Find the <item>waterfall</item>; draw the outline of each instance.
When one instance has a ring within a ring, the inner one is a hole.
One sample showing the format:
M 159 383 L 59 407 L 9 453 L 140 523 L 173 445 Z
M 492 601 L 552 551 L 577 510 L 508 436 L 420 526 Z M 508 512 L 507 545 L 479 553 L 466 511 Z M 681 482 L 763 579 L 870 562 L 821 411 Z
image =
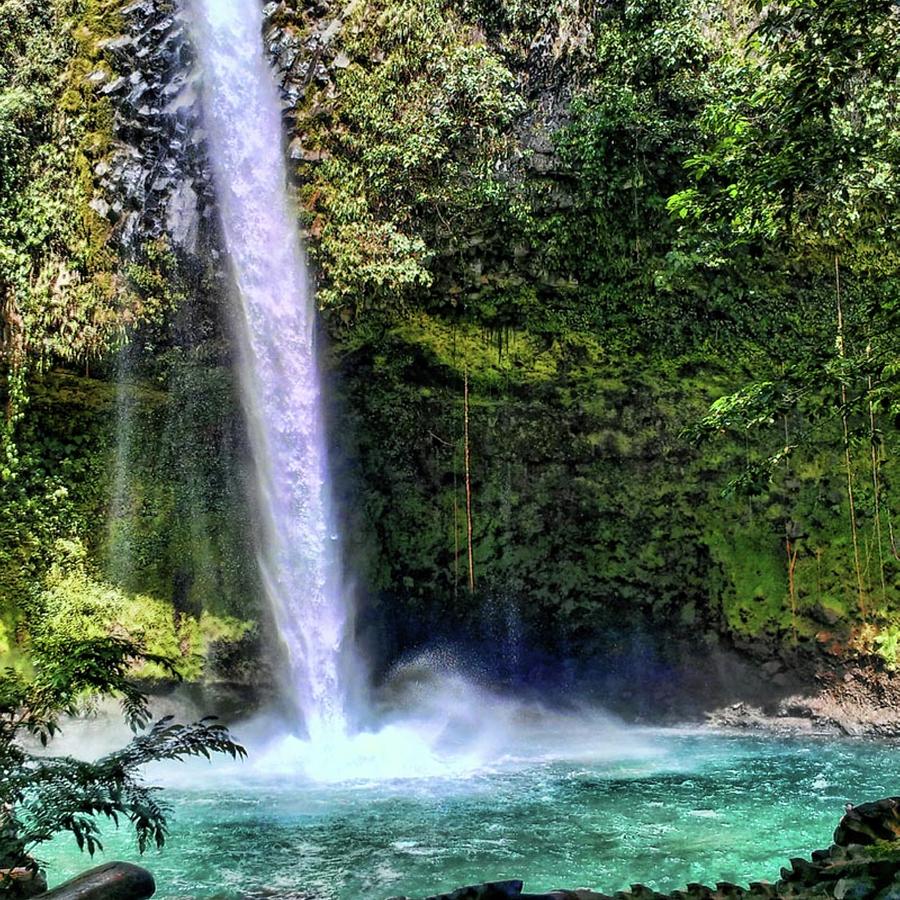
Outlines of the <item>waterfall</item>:
M 248 424 L 262 525 L 258 541 L 258 561 L 265 591 L 286 650 L 285 694 L 296 712 L 298 726 L 311 738 L 343 734 L 347 728 L 349 674 L 344 651 L 350 624 L 350 607 L 341 574 L 340 550 L 331 507 L 319 377 L 314 344 L 315 305 L 293 206 L 288 197 L 280 98 L 262 47 L 262 12 L 258 0 L 193 0 L 196 49 L 203 77 L 203 113 L 225 245 L 233 281 L 240 354 L 238 363 L 243 406 Z

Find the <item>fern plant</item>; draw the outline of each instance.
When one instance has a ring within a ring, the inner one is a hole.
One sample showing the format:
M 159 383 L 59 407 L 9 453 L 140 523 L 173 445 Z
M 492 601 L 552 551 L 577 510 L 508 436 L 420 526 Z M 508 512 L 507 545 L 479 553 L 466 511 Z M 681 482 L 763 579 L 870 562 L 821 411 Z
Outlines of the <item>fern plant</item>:
M 131 822 L 141 853 L 150 846 L 163 847 L 167 836 L 167 810 L 157 788 L 143 782 L 142 767 L 151 762 L 223 754 L 242 759 L 247 753 L 212 716 L 191 724 L 178 724 L 168 716 L 153 723 L 147 696 L 129 677 L 135 661 L 155 662 L 177 678 L 172 660 L 147 653 L 136 643 L 115 636 L 74 642 L 54 640 L 35 642 L 30 648 L 30 673 L 7 668 L 0 676 L 0 869 L 40 868 L 35 852 L 57 834 L 69 832 L 80 849 L 92 854 L 101 847 L 100 823 L 106 820 L 116 824 Z M 59 730 L 62 717 L 75 714 L 86 699 L 112 695 L 120 700 L 124 717 L 135 735 L 127 745 L 93 762 L 53 755 L 46 749 Z

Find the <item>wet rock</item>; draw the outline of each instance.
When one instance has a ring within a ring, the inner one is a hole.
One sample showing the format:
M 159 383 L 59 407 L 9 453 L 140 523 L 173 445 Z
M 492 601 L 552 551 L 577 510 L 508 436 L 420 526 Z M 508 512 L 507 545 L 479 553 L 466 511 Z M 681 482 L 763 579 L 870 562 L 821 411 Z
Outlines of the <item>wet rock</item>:
M 879 841 L 900 841 L 900 797 L 892 797 L 851 807 L 841 820 L 834 834 L 834 844 L 845 847 L 855 844 L 860 845 L 870 845 Z
M 519 881 L 503 881 L 470 886 L 458 889 L 451 892 L 426 898 L 426 900 L 508 900 L 508 898 L 516 898 L 522 900 L 522 893 L 523 883 Z M 408 900 L 404 897 L 395 897 L 390 900 Z
M 128 84 L 128 80 L 124 77 L 118 77 L 111 82 L 105 85 L 100 89 L 100 93 L 104 95 L 112 95 L 125 89 Z
M 94 197 L 89 203 L 90 208 L 94 210 L 100 217 L 105 219 L 109 217 L 110 211 L 110 205 L 100 197 Z
M 447 894 L 438 895 L 426 900 L 507 900 L 507 898 L 521 898 L 523 886 L 522 881 L 503 881 L 462 888 Z
M 140 16 L 146 18 L 150 16 L 153 10 L 153 4 L 152 0 L 135 0 L 137 1 L 126 6 L 121 10 L 121 14 L 127 19 L 134 19 Z
M 121 35 L 101 44 L 102 48 L 108 52 L 117 53 L 121 53 L 127 57 L 129 51 L 134 49 L 134 39 L 128 35 Z
M 189 182 L 181 182 L 178 187 L 171 195 L 168 202 L 166 214 L 166 229 L 174 243 L 188 253 L 194 253 L 197 249 L 199 226 L 198 196 Z
M 100 93 L 111 98 L 114 113 L 113 132 L 115 139 L 112 152 L 94 168 L 95 194 L 89 205 L 99 215 L 116 224 L 112 240 L 132 252 L 161 237 L 167 237 L 170 244 L 192 254 L 200 251 L 200 235 L 211 231 L 200 224 L 212 222 L 213 193 L 193 68 L 193 52 L 183 18 L 172 13 L 172 4 L 164 0 L 136 0 L 121 10 L 125 32 L 102 46 L 116 72 L 127 73 L 97 86 Z
M 820 871 L 820 867 L 809 861 L 802 858 L 792 858 L 790 861 L 791 870 L 787 877 L 796 877 L 802 879 L 809 878 L 814 880 Z
M 874 879 L 867 877 L 859 878 L 844 878 L 839 880 L 835 885 L 833 895 L 836 900 L 866 900 L 866 898 L 871 897 L 877 892 L 877 888 Z
M 48 900 L 145 900 L 155 893 L 155 882 L 150 872 L 133 864 L 121 862 L 112 862 L 92 869 L 70 880 L 43 895 Z

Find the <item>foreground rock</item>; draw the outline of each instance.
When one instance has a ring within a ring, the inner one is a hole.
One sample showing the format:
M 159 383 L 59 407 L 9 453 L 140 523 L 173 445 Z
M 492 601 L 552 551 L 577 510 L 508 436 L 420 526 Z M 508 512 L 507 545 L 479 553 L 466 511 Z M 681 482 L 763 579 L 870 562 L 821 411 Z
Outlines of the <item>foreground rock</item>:
M 900 796 L 854 807 L 842 818 L 834 834 L 834 844 L 827 850 L 814 851 L 810 859 L 794 858 L 781 871 L 781 878 L 774 883 L 753 881 L 747 888 L 721 881 L 714 888 L 698 884 L 689 884 L 684 890 L 663 894 L 641 884 L 632 885 L 630 890 L 608 895 L 584 889 L 558 890 L 537 894 L 523 892 L 524 886 L 520 880 L 482 884 L 431 897 L 425 900 L 598 900 L 744 900 L 827 900 L 900 900 Z M 391 900 L 409 900 L 400 896 Z
M 150 872 L 133 864 L 121 862 L 111 862 L 87 871 L 46 893 L 41 895 L 41 900 L 147 900 L 155 891 L 155 882 Z

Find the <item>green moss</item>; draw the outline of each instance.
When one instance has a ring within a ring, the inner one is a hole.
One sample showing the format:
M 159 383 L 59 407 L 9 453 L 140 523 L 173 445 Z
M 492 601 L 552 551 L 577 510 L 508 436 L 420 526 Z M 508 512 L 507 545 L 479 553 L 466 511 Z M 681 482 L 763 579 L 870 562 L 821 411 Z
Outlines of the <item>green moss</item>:
M 770 633 L 781 635 L 789 633 L 791 628 L 791 615 L 787 586 L 786 568 L 776 536 L 759 532 L 759 526 L 752 525 L 731 527 L 727 533 L 713 531 L 706 537 L 713 556 L 726 572 L 727 583 L 721 599 L 723 612 L 728 626 L 736 632 L 754 635 Z
M 596 335 L 574 332 L 552 337 L 522 329 L 511 331 L 501 344 L 489 330 L 421 313 L 402 320 L 367 347 L 354 344 L 343 362 L 344 407 L 355 417 L 340 434 L 358 433 L 356 480 L 346 487 L 356 521 L 350 532 L 373 534 L 377 550 L 369 554 L 371 583 L 422 613 L 455 606 L 460 616 L 474 616 L 496 596 L 510 597 L 524 619 L 549 634 L 561 630 L 583 636 L 624 627 L 662 629 L 690 640 L 717 634 L 792 646 L 795 640 L 845 652 L 863 649 L 843 500 L 827 476 L 838 468 L 826 449 L 799 472 L 784 473 L 755 499 L 722 497 L 729 475 L 763 447 L 726 440 L 696 445 L 682 429 L 743 376 L 750 360 L 725 366 L 716 356 L 629 355 L 606 348 Z M 464 470 L 462 453 L 463 377 L 468 371 L 477 598 L 470 601 L 466 591 Z M 788 582 L 785 528 L 790 521 L 798 531 L 793 611 Z M 870 598 L 884 622 L 898 622 L 896 589 L 890 580 L 887 601 Z M 869 594 L 877 586 L 875 570 L 869 567 Z
M 33 625 L 33 630 L 45 631 L 56 636 L 94 637 L 109 634 L 122 634 L 143 644 L 148 652 L 177 660 L 178 672 L 187 680 L 199 680 L 203 674 L 206 655 L 212 642 L 226 643 L 237 642 L 253 628 L 254 623 L 227 616 L 218 616 L 205 611 L 198 616 L 187 615 L 176 610 L 172 602 L 149 595 L 129 593 L 89 572 L 84 546 L 75 541 L 59 541 L 56 548 L 57 562 L 52 565 L 33 603 L 40 612 L 40 620 Z M 138 673 L 146 677 L 159 677 L 165 674 L 149 663 Z
M 5 629 L 41 627 L 44 599 L 59 601 L 60 616 L 69 608 L 62 601 L 68 593 L 99 609 L 105 601 L 123 613 L 122 623 L 142 621 L 137 608 L 146 601 L 156 617 L 175 616 L 178 636 L 199 653 L 221 624 L 255 619 L 259 594 L 244 491 L 237 465 L 223 461 L 223 449 L 233 437 L 238 415 L 228 374 L 214 366 L 208 369 L 189 360 L 175 364 L 163 390 L 151 384 L 121 385 L 55 372 L 33 382 L 29 411 L 18 436 L 21 469 L 4 485 L 0 513 L 0 608 Z M 166 646 L 175 649 L 170 626 Z M 72 571 L 72 580 L 62 585 L 62 576 Z
M 900 623 L 893 623 L 880 631 L 874 639 L 875 646 L 879 654 L 884 660 L 889 670 L 894 671 L 900 666 Z

